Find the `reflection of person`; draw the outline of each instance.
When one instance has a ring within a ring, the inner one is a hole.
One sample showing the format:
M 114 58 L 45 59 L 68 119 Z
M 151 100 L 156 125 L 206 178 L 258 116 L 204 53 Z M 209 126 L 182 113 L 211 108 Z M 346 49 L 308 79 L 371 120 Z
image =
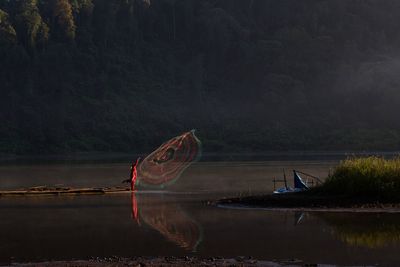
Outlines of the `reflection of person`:
M 138 206 L 137 199 L 135 195 L 135 192 L 132 192 L 131 195 L 132 214 L 132 218 L 136 221 L 139 226 L 140 226 L 139 214 L 138 210 Z
M 133 191 L 135 190 L 135 186 L 137 177 L 137 165 L 138 165 L 141 158 L 139 158 L 141 157 L 137 158 L 136 162 L 133 162 L 131 166 L 130 175 L 129 179 L 122 181 L 131 184 L 131 191 Z

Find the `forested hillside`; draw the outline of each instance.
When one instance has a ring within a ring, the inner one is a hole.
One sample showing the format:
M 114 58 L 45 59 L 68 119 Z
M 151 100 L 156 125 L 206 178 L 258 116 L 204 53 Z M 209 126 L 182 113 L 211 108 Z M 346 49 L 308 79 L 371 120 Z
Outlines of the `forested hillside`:
M 392 150 L 400 148 L 400 1 L 395 0 L 0 0 L 0 153 L 59 153 L 77 151 L 113 151 L 146 152 L 167 139 L 195 127 L 207 151 L 230 151 L 379 149 Z

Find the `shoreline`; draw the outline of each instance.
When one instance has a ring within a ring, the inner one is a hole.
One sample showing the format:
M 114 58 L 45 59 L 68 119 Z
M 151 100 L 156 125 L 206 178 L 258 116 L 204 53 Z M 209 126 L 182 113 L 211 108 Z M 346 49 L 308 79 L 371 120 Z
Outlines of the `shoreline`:
M 215 205 L 219 208 L 227 209 L 246 210 L 258 210 L 262 211 L 283 212 L 321 212 L 344 213 L 400 213 L 400 207 L 391 209 L 389 208 L 312 208 L 300 207 L 296 208 L 274 207 L 248 206 L 243 205 Z
M 112 256 L 108 258 L 95 258 L 87 260 L 66 260 L 54 261 L 32 262 L 22 262 L 0 263 L 0 266 L 12 266 L 35 267 L 39 266 L 44 267 L 92 267 L 96 266 L 105 267 L 113 266 L 114 267 L 121 266 L 154 267 L 158 266 L 171 267 L 178 267 L 182 266 L 195 267 L 213 267 L 217 266 L 226 267 L 236 266 L 245 267 L 282 267 L 286 266 L 297 267 L 307 266 L 334 267 L 340 265 L 308 263 L 298 259 L 268 260 L 258 260 L 251 257 L 241 256 L 233 258 L 214 257 L 200 258 L 193 256 L 188 256 L 176 257 L 172 256 L 160 257 L 141 257 L 125 258 Z
M 222 208 L 256 210 L 281 211 L 292 211 L 315 212 L 341 212 L 374 213 L 400 213 L 400 202 L 396 201 L 381 200 L 370 198 L 366 198 L 343 196 L 324 196 L 307 193 L 288 193 L 290 194 L 273 195 L 275 194 L 263 195 L 258 195 L 234 198 L 219 199 L 213 202 L 209 202 L 209 204 Z

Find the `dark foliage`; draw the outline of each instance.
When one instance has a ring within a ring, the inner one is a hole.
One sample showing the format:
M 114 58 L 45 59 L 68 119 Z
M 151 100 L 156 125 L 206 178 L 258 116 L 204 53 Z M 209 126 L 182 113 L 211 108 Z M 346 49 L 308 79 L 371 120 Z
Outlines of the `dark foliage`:
M 388 159 L 377 157 L 368 157 L 366 158 L 349 158 L 341 162 L 334 170 L 333 174 L 329 176 L 325 182 L 320 187 L 316 188 L 316 192 L 338 195 L 340 194 L 357 197 L 369 197 L 384 200 L 394 200 L 399 201 L 400 181 L 400 158 Z
M 378 149 L 394 150 L 400 148 L 400 121 L 397 117 L 400 110 L 400 84 L 398 51 L 400 46 L 400 2 L 395 0 L 129 0 L 0 0 L 0 151 L 18 153 L 64 152 L 75 151 L 120 151 L 143 152 L 153 148 L 163 141 L 186 130 L 196 127 L 207 151 L 263 151 L 267 150 Z

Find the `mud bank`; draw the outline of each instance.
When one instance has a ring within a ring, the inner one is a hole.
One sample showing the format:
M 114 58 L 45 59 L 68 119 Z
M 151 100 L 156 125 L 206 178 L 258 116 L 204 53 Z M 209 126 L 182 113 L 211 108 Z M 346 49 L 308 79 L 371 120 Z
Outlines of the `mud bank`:
M 317 211 L 356 212 L 387 212 L 396 213 L 400 212 L 400 203 L 386 200 L 380 200 L 369 198 L 361 198 L 345 196 L 325 196 L 302 193 L 279 194 L 250 196 L 234 198 L 221 199 L 213 202 L 209 202 L 209 204 L 227 208 L 248 208 L 274 210 L 289 210 L 312 211 Z

